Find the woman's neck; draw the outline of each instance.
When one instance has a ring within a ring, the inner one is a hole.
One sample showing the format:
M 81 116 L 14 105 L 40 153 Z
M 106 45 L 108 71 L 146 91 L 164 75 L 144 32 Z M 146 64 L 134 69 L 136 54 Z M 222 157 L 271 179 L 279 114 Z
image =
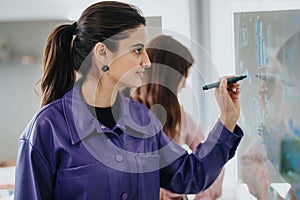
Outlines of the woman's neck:
M 114 103 L 116 100 L 117 95 L 118 91 L 117 87 L 114 86 L 114 84 L 102 84 L 100 85 L 98 81 L 92 80 L 85 80 L 82 84 L 81 89 L 83 97 L 85 102 L 90 105 L 96 107 L 103 107 L 101 108 L 107 107 L 111 107 Z

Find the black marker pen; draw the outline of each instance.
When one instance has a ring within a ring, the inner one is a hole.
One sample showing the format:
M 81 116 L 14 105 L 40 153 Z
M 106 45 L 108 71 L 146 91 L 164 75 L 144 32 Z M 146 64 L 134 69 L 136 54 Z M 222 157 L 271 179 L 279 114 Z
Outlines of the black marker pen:
M 246 75 L 242 75 L 240 76 L 229 78 L 227 79 L 227 83 L 230 84 L 234 83 L 247 77 Z M 221 82 L 217 82 L 215 83 L 203 86 L 203 90 L 207 90 L 213 88 L 219 87 L 220 83 Z

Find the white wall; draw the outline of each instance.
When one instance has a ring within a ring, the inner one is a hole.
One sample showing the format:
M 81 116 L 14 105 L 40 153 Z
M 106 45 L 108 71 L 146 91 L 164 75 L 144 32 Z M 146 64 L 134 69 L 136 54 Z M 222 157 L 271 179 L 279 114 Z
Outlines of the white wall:
M 19 0 L 12 1 L 6 1 L 1 3 L 0 12 L 0 21 L 15 20 L 31 20 L 60 19 L 58 20 L 64 19 L 77 20 L 83 10 L 89 5 L 96 1 L 89 0 L 85 1 L 79 0 L 41 0 L 29 0 L 25 1 Z M 137 6 L 141 9 L 145 16 L 161 16 L 163 20 L 162 23 L 163 28 L 178 32 L 190 38 L 189 8 L 189 1 L 183 0 L 172 0 L 170 4 L 170 0 L 123 0 L 123 2 L 127 2 Z

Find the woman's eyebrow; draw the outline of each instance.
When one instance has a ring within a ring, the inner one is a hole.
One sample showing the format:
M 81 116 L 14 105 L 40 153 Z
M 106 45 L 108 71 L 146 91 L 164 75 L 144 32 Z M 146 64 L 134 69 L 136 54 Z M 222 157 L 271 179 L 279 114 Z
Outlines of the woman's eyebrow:
M 145 45 L 141 43 L 136 43 L 138 44 L 134 44 L 131 46 L 136 47 L 144 47 Z

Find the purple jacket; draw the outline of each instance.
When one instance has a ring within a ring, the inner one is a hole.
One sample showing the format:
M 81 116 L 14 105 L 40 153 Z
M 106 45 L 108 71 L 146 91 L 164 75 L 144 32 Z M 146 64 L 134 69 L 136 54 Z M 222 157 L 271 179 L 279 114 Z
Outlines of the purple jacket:
M 106 200 L 113 199 L 159 199 L 159 188 L 162 187 L 177 193 L 196 193 L 210 186 L 217 177 L 225 163 L 234 156 L 237 147 L 243 135 L 242 131 L 237 125 L 233 134 L 229 131 L 218 121 L 205 142 L 197 147 L 194 153 L 189 154 L 164 134 L 160 123 L 146 107 L 119 94 L 120 102 L 120 114 L 115 127 L 111 130 L 100 123 L 88 109 L 83 100 L 80 88 L 80 81 L 74 87 L 61 98 L 50 103 L 35 115 L 23 133 L 19 141 L 19 149 L 16 170 L 15 192 L 14 196 L 16 200 L 57 199 L 70 200 L 101 199 Z

